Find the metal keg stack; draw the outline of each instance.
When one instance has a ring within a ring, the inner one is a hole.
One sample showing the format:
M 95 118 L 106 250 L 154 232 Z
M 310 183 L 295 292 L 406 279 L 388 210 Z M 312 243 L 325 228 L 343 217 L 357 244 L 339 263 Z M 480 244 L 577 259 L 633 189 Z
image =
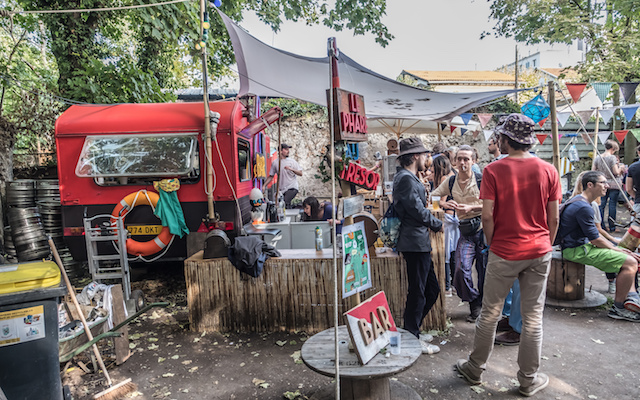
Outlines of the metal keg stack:
M 29 207 L 21 208 L 13 207 L 9 209 L 8 217 L 11 228 L 13 241 L 19 262 L 38 260 L 50 256 L 50 250 L 47 237 L 42 223 L 41 216 L 37 207 Z
M 38 180 L 36 183 L 36 202 L 37 206 L 40 211 L 45 232 L 53 240 L 67 273 L 72 278 L 82 276 L 81 263 L 75 261 L 72 256 L 64 241 L 64 236 L 62 224 L 62 210 L 60 200 L 59 184 L 58 180 Z
M 7 225 L 4 228 L 4 249 L 7 255 L 6 262 L 13 263 L 17 262 L 17 255 L 15 247 L 13 243 L 12 235 L 11 231 L 11 227 Z

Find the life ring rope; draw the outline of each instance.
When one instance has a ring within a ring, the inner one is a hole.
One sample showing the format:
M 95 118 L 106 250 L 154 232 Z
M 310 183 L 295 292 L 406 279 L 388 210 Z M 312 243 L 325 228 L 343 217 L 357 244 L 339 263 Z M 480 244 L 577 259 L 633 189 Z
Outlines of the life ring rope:
M 127 239 L 126 244 L 127 253 L 139 257 L 152 255 L 157 253 L 168 247 L 173 241 L 174 235 L 170 233 L 169 228 L 163 225 L 162 230 L 155 238 L 145 242 L 141 242 L 137 241 L 132 238 Z M 154 212 L 159 198 L 158 194 L 143 189 L 126 196 L 115 206 L 111 214 L 111 223 L 114 227 L 118 217 L 124 218 L 132 209 L 138 205 L 149 205 Z M 140 194 L 144 194 L 144 198 L 140 199 Z

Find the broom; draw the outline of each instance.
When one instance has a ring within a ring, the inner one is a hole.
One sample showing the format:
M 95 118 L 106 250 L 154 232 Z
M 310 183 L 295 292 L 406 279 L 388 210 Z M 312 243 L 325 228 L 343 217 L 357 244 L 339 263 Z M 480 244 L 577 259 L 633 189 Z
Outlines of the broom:
M 100 367 L 102 370 L 109 388 L 95 395 L 93 400 L 116 400 L 131 392 L 136 390 L 136 385 L 132 383 L 130 378 L 116 385 L 113 384 L 105 366 L 101 355 L 95 342 L 92 348 Z M 60 270 L 65 282 L 67 289 L 77 311 L 84 328 L 85 333 L 89 341 L 93 341 L 93 336 L 78 302 L 73 288 L 66 272 L 55 245 L 49 236 L 48 241 L 55 260 Z

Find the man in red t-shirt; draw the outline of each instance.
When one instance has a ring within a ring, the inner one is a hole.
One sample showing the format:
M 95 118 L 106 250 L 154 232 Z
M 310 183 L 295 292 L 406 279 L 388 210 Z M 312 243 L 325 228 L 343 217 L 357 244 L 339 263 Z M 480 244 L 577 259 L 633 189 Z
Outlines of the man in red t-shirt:
M 482 221 L 487 243 L 490 247 L 481 314 L 476 323 L 474 347 L 468 360 L 458 360 L 456 368 L 470 384 L 481 384 L 481 376 L 493 347 L 497 323 L 501 316 L 504 301 L 515 279 L 519 279 L 521 294 L 521 307 L 523 322 L 518 359 L 519 369 L 517 376 L 520 383 L 520 393 L 525 396 L 531 396 L 545 388 L 549 382 L 548 375 L 538 372 L 540 362 L 542 342 L 542 322 L 547 280 L 550 266 L 552 246 L 558 227 L 558 205 L 561 198 L 561 189 L 558 173 L 553 166 L 530 154 L 529 149 L 535 141 L 534 122 L 522 114 L 511 114 L 495 130 L 500 136 L 500 147 L 508 150 L 508 157 L 490 164 L 484 169 L 480 197 L 483 201 Z

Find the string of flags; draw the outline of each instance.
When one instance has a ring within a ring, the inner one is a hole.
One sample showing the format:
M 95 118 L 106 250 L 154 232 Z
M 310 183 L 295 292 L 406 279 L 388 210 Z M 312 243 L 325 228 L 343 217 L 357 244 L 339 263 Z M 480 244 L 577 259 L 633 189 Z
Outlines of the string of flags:
M 620 109 L 627 122 L 633 121 L 640 104 L 628 104 L 633 100 L 635 101 L 635 92 L 640 82 L 595 82 L 591 83 L 567 83 L 566 87 L 574 103 L 579 101 L 589 85 L 603 104 L 609 96 L 614 85 L 617 84 L 624 100 L 624 105 L 597 109 L 598 116 L 605 124 L 609 124 L 616 110 Z M 450 130 L 452 134 L 459 128 L 461 136 L 471 130 L 475 139 L 480 134 L 476 126 L 470 129 L 469 124 L 475 114 L 487 141 L 493 134 L 493 130 L 483 130 L 495 115 L 499 117 L 505 114 L 479 113 L 463 113 L 459 115 L 465 127 L 453 125 L 451 121 L 439 123 L 442 131 Z M 550 114 L 550 106 L 540 93 L 521 107 L 521 112 L 529 117 L 541 127 L 545 124 Z M 561 111 L 556 113 L 558 123 L 561 127 L 565 126 L 571 116 L 581 121 L 584 126 L 595 113 L 595 109 L 573 111 L 570 107 L 568 111 Z M 630 131 L 640 142 L 640 129 L 625 129 L 627 130 L 606 131 L 598 132 L 598 139 L 602 142 L 606 141 L 612 133 L 621 144 Z M 543 144 L 549 134 L 541 133 L 536 135 L 540 144 Z M 593 134 L 581 133 L 582 138 L 588 145 Z M 577 132 L 563 135 L 577 137 Z

